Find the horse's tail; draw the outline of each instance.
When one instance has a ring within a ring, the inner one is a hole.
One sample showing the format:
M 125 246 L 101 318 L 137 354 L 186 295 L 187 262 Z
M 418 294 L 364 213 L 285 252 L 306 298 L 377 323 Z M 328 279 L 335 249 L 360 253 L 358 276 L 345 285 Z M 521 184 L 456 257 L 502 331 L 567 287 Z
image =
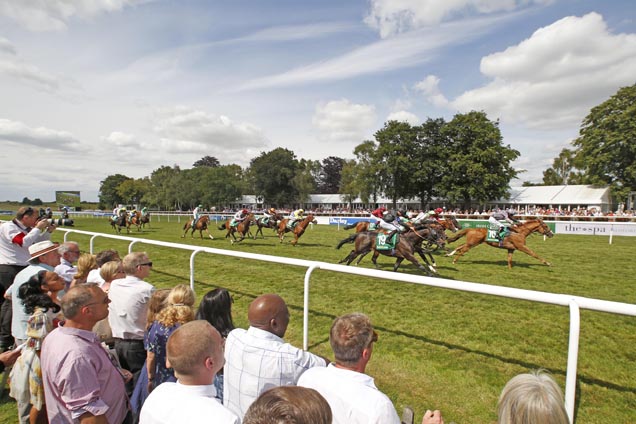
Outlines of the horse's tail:
M 356 227 L 357 225 L 357 223 L 353 223 L 351 224 L 346 224 L 343 228 L 345 229 L 343 230 L 348 230 Z
M 447 242 L 447 243 L 451 243 L 457 240 L 466 235 L 466 233 L 471 229 L 467 228 L 465 229 L 458 231 L 460 232 L 455 233 L 450 237 L 448 237 Z
M 220 230 L 225 230 L 226 228 L 226 223 L 223 223 L 221 226 L 217 227 L 219 231 Z
M 353 243 L 357 237 L 360 233 L 355 233 L 345 239 L 340 241 L 337 246 L 336 249 L 340 249 L 344 244 L 349 243 Z

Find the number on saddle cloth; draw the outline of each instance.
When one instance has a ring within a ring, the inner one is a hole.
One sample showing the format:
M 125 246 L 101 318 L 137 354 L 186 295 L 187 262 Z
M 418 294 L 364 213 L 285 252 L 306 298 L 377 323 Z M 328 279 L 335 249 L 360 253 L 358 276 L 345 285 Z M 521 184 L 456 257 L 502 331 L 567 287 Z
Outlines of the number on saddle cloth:
M 490 224 L 487 235 L 487 240 L 485 241 L 492 242 L 499 242 L 503 240 L 510 232 L 509 227 L 509 223 L 506 221 L 500 221 L 500 225 Z M 500 226 L 503 226 L 502 231 L 499 230 Z
M 372 222 L 370 222 L 368 226 L 368 229 L 369 231 L 373 231 L 377 229 L 378 228 L 376 223 Z
M 398 233 L 393 234 L 388 240 L 387 235 L 388 234 L 380 232 L 376 238 L 376 250 L 393 250 L 399 241 L 398 237 Z
M 239 223 L 239 222 L 234 219 L 232 219 L 230 225 L 232 227 L 237 227 Z

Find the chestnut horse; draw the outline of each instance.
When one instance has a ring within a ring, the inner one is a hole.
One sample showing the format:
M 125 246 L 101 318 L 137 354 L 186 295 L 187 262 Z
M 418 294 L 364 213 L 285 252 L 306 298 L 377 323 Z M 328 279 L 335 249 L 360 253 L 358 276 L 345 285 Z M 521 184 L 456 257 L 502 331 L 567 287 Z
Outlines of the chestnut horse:
M 215 238 L 209 233 L 208 227 L 210 220 L 209 215 L 202 215 L 198 220 L 195 226 L 191 226 L 195 218 L 190 219 L 183 227 L 184 233 L 181 237 L 184 238 L 188 231 L 191 230 L 191 238 L 197 229 L 200 233 L 201 238 L 203 238 L 202 233 L 205 230 L 211 240 Z
M 141 231 L 141 224 L 142 226 L 141 217 L 141 212 L 137 211 L 136 211 L 128 221 L 128 223 L 127 227 L 129 228 L 133 225 L 137 226 L 138 231 Z
M 501 247 L 498 242 L 485 242 L 491 246 L 508 250 L 508 268 L 512 269 L 512 256 L 515 250 L 521 251 L 537 259 L 547 266 L 551 266 L 551 264 L 539 256 L 526 246 L 526 237 L 532 233 L 537 232 L 550 238 L 554 235 L 548 226 L 542 220 L 538 219 L 531 219 L 523 223 L 511 228 L 510 234 L 505 237 Z M 470 228 L 462 230 L 446 240 L 451 243 L 466 235 L 466 243 L 455 249 L 447 255 L 448 257 L 458 254 L 453 261 L 453 265 L 462 256 L 472 248 L 486 241 L 488 230 L 487 228 Z
M 292 231 L 294 235 L 294 240 L 290 241 L 293 246 L 297 245 L 298 240 L 302 235 L 305 231 L 308 225 L 312 223 L 316 224 L 317 222 L 312 214 L 310 212 L 304 219 L 300 221 L 294 226 L 293 230 L 290 230 L 287 226 L 288 220 L 290 219 L 286 218 L 280 221 L 278 225 L 278 236 L 280 240 L 280 243 L 282 243 L 286 232 Z
M 222 225 L 217 228 L 220 230 L 227 230 L 225 238 L 232 236 L 231 243 L 232 244 L 243 241 L 249 231 L 250 226 L 254 221 L 254 214 L 250 213 L 240 222 L 235 226 L 231 226 L 233 219 L 231 218 L 227 220 Z M 239 233 L 240 237 L 237 241 L 235 233 Z
M 127 231 L 128 234 L 129 232 L 128 216 L 127 212 L 123 211 L 123 212 L 117 219 L 113 219 L 112 216 L 109 218 L 109 222 L 113 229 L 119 234 L 121 233 L 121 229 L 122 227 L 126 227 Z
M 394 265 L 394 272 L 398 269 L 403 260 L 407 259 L 427 275 L 433 276 L 429 268 L 424 266 L 418 262 L 414 255 L 417 250 L 415 244 L 422 240 L 429 240 L 434 241 L 437 237 L 435 231 L 428 228 L 421 228 L 417 230 L 413 229 L 406 233 L 399 236 L 399 241 L 393 250 L 376 250 L 376 239 L 379 233 L 371 231 L 352 234 L 351 236 L 339 242 L 337 249 L 347 243 L 354 242 L 354 249 L 343 259 L 338 263 L 346 263 L 348 265 L 357 257 L 359 257 L 356 266 L 361 260 L 367 253 L 374 251 L 372 261 L 377 268 L 377 257 L 381 254 L 397 258 L 396 263 Z M 427 259 L 422 255 L 425 261 Z

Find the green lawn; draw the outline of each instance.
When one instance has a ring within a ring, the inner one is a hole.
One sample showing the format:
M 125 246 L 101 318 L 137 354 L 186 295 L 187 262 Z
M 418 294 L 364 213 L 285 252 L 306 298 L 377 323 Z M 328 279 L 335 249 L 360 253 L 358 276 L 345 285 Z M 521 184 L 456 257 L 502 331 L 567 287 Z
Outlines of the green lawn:
M 399 411 L 407 404 L 415 409 L 417 422 L 425 409 L 442 409 L 446 422 L 467 423 L 491 423 L 496 421 L 495 409 L 498 396 L 506 381 L 518 373 L 537 368 L 548 369 L 564 388 L 568 340 L 569 310 L 561 307 L 317 270 L 312 275 L 310 314 L 310 350 L 331 357 L 327 332 L 334 317 L 354 310 L 369 314 L 380 336 L 368 369 L 379 388 L 390 396 Z M 631 303 L 636 303 L 632 260 L 636 251 L 636 238 L 615 237 L 611 246 L 606 237 L 558 235 L 545 241 L 539 236 L 529 237 L 529 246 L 554 265 L 549 268 L 521 252 L 514 253 L 514 269 L 506 269 L 506 252 L 485 246 L 474 248 L 454 266 L 447 257 L 437 256 L 440 274 L 444 278 L 582 296 Z M 578 373 L 576 416 L 580 423 L 633 423 L 636 406 L 636 387 L 633 376 L 636 340 L 635 318 L 583 310 Z M 246 326 L 246 308 L 254 297 L 267 292 L 277 292 L 286 299 L 293 316 L 286 338 L 296 346 L 302 343 L 303 268 L 199 253 L 196 259 L 196 286 L 198 298 L 213 287 L 222 286 L 231 290 L 235 298 L 234 313 L 236 325 Z M 321 225 L 307 231 L 295 248 L 286 243 L 281 245 L 268 229 L 265 240 L 246 240 L 241 244 L 232 246 L 217 229 L 211 230 L 217 239 L 180 239 L 181 224 L 163 219 L 138 236 L 152 239 L 336 263 L 349 252 L 348 245 L 337 251 L 334 246 L 349 233 Z M 190 252 L 137 244 L 134 250 L 147 250 L 154 264 L 154 272 L 148 280 L 160 288 L 188 282 Z M 79 219 L 76 229 L 112 233 L 105 219 Z M 126 253 L 127 243 L 96 238 L 95 250 L 113 247 Z M 0 422 L 12 422 L 16 411 L 12 403 L 0 406 Z M 393 258 L 380 257 L 381 269 L 392 270 Z M 82 249 L 88 249 L 89 236 L 76 235 L 71 238 L 80 242 Z M 399 272 L 419 274 L 411 264 L 404 263 Z M 372 267 L 368 258 L 360 266 Z M 54 236 L 61 241 L 61 232 Z

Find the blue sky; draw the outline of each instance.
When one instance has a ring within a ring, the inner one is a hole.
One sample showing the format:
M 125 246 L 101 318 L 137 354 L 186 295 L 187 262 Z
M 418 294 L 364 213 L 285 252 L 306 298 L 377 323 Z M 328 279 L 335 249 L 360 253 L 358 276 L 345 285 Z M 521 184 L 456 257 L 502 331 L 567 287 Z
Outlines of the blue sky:
M 100 180 L 117 172 L 139 179 L 164 164 L 188 168 L 205 154 L 217 157 L 222 164 L 248 165 L 250 159 L 277 147 L 289 148 L 300 158 L 320 160 L 330 155 L 353 159 L 353 149 L 393 118 L 418 124 L 430 117 L 450 119 L 457 113 L 483 109 L 491 120 L 499 120 L 504 142 L 522 153 L 513 166 L 524 171 L 512 185 L 541 180 L 543 172 L 578 133 L 581 122 L 591 108 L 610 97 L 618 88 L 636 83 L 636 8 L 631 1 L 527 0 L 488 0 L 254 1 L 76 0 L 0 1 L 0 200 L 31 198 L 53 200 L 55 190 L 81 190 L 83 200 L 96 200 Z

